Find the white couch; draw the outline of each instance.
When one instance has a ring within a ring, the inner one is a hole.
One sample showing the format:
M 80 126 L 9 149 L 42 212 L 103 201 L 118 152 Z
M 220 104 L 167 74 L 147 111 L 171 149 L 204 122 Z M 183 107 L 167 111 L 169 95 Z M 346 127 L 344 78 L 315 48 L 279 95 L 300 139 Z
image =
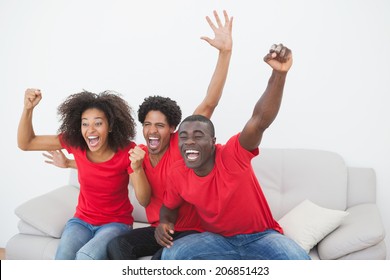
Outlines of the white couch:
M 252 161 L 253 167 L 271 207 L 274 216 L 283 226 L 287 235 L 293 238 L 303 239 L 304 245 L 310 249 L 310 256 L 314 259 L 386 259 L 386 248 L 384 240 L 385 234 L 380 215 L 376 203 L 376 179 L 374 170 L 370 168 L 362 168 L 348 167 L 340 155 L 332 152 L 316 150 L 294 149 L 262 149 L 259 156 Z M 6 259 L 53 259 L 65 223 L 74 213 L 79 190 L 75 171 L 71 171 L 69 184 L 30 200 L 17 207 L 15 213 L 20 219 L 18 226 L 19 232 L 9 240 L 6 246 Z M 131 190 L 130 198 L 135 207 L 133 215 L 136 221 L 135 227 L 147 226 L 144 208 L 137 203 Z M 311 245 L 306 244 L 307 239 Z

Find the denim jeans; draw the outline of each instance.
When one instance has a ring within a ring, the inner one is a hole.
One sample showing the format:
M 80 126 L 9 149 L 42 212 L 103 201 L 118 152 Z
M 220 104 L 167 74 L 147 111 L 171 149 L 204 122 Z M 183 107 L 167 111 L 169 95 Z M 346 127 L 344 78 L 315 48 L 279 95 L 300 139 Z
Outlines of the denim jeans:
M 120 223 L 110 223 L 99 226 L 94 226 L 85 222 L 78 218 L 71 218 L 67 223 L 61 238 L 59 246 L 56 253 L 55 259 L 64 260 L 102 260 L 107 259 L 107 244 L 114 238 L 130 231 L 132 227 L 128 225 Z
M 251 234 L 243 234 L 230 237 L 225 237 L 221 235 L 208 232 L 187 236 L 175 241 L 170 249 L 164 248 L 162 255 L 163 260 L 254 260 L 309 260 L 310 258 L 306 252 L 296 242 L 274 230 L 267 230 L 263 232 Z

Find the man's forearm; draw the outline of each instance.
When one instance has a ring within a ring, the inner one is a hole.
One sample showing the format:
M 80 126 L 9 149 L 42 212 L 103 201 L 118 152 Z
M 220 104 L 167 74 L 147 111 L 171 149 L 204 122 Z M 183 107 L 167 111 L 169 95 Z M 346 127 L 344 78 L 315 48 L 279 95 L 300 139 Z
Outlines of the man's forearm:
M 168 208 L 164 205 L 163 204 L 160 210 L 160 223 L 166 223 L 166 224 L 170 223 L 175 224 L 178 214 L 178 209 L 172 209 Z
M 279 111 L 281 104 L 287 73 L 283 73 L 273 70 L 268 82 L 267 88 L 261 97 L 256 104 L 253 112 L 253 116 L 258 120 L 258 124 L 261 129 L 264 130 L 270 126 L 276 117 Z
M 149 205 L 151 196 L 151 188 L 149 182 L 143 169 L 144 168 L 139 168 L 141 169 L 135 171 L 130 175 L 130 179 L 132 183 L 135 193 L 136 197 L 139 202 L 143 207 L 147 207 Z

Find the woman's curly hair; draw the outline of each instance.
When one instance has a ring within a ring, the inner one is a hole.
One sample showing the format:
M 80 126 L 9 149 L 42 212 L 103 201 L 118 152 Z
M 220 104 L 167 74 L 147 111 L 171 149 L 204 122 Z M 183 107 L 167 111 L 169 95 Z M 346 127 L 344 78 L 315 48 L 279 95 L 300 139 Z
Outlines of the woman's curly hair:
M 151 111 L 156 110 L 154 111 L 159 111 L 165 115 L 167 119 L 169 125 L 172 126 L 177 127 L 181 120 L 182 114 L 180 107 L 178 106 L 176 102 L 167 97 L 157 96 L 150 96 L 145 98 L 143 102 L 140 106 L 138 110 L 138 118 L 139 122 L 143 124 L 145 120 L 146 115 Z
M 81 116 L 84 111 L 94 108 L 103 111 L 108 121 L 110 132 L 108 136 L 108 144 L 110 148 L 116 152 L 121 148 L 125 148 L 136 135 L 136 126 L 135 121 L 132 115 L 133 111 L 126 101 L 115 92 L 107 91 L 97 94 L 86 91 L 70 95 L 58 108 L 58 115 L 60 116 L 61 124 L 58 132 L 62 133 L 63 141 L 70 146 L 84 150 L 88 147 L 81 132 Z

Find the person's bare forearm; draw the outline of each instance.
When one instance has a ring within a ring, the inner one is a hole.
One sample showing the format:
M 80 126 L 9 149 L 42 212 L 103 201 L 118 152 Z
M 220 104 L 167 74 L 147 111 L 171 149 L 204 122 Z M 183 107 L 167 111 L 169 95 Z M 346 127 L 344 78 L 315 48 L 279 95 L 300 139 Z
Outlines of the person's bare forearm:
M 194 114 L 202 115 L 210 119 L 221 98 L 226 80 L 227 79 L 228 71 L 229 66 L 232 52 L 231 50 L 228 51 L 220 51 L 218 58 L 217 64 L 209 85 L 206 96 L 200 105 L 195 109 Z
M 19 148 L 24 151 L 37 151 L 52 150 L 61 149 L 62 147 L 59 140 L 58 135 L 36 135 L 33 128 L 32 121 L 33 109 L 27 109 L 25 108 L 20 119 L 18 127 L 17 138 L 17 143 Z
M 202 36 L 201 39 L 207 41 L 212 46 L 218 49 L 219 53 L 217 63 L 209 85 L 207 91 L 205 98 L 203 100 L 195 110 L 193 114 L 197 114 L 202 115 L 210 119 L 214 111 L 220 100 L 226 80 L 231 57 L 233 44 L 232 33 L 233 17 L 229 17 L 226 11 L 223 10 L 224 22 L 222 22 L 217 12 L 213 11 L 215 19 L 215 24 L 207 15 L 206 19 L 214 34 L 214 38 L 210 38 L 206 36 Z
M 62 149 L 61 144 L 59 140 L 58 135 L 42 135 L 36 136 L 34 131 L 32 121 L 34 107 L 38 105 L 38 104 L 42 98 L 41 91 L 38 89 L 34 89 L 30 88 L 25 91 L 23 112 L 22 112 L 18 127 L 17 138 L 17 142 L 18 146 L 21 150 L 28 151 L 38 151 L 53 150 Z
M 151 188 L 143 168 L 139 168 L 138 170 L 134 171 L 131 173 L 130 178 L 132 184 L 135 192 L 136 197 L 139 202 L 142 206 L 146 207 L 149 205 L 151 196 Z
M 252 117 L 256 120 L 258 128 L 263 131 L 269 127 L 275 119 L 279 111 L 282 99 L 284 87 L 286 79 L 287 73 L 281 73 L 273 70 L 268 82 L 267 88 L 261 97 L 256 104 L 253 113 Z
M 178 209 L 172 209 L 168 208 L 164 205 L 163 204 L 160 210 L 160 223 L 164 223 L 167 224 L 172 223 L 170 224 L 175 224 L 178 214 Z
M 161 209 L 160 210 L 160 221 L 155 231 L 155 238 L 158 244 L 159 244 L 164 247 L 170 248 L 173 244 L 173 239 L 172 235 L 174 234 L 174 225 L 176 221 L 178 213 L 178 209 L 170 209 L 162 205 Z
M 32 125 L 32 121 L 33 109 L 28 109 L 24 108 L 19 122 L 18 130 L 17 135 L 17 139 L 18 147 L 22 150 L 29 150 L 29 144 L 31 141 L 35 136 L 34 130 Z
M 287 74 L 292 64 L 292 55 L 291 50 L 281 44 L 277 45 L 273 45 L 268 54 L 264 57 L 264 61 L 271 66 L 273 70 L 268 82 L 266 89 L 255 105 L 252 116 L 246 124 L 242 132 L 241 132 L 239 140 L 242 147 L 248 151 L 252 151 L 260 145 L 264 131 L 273 123 L 279 111 L 283 95 L 283 92 Z

